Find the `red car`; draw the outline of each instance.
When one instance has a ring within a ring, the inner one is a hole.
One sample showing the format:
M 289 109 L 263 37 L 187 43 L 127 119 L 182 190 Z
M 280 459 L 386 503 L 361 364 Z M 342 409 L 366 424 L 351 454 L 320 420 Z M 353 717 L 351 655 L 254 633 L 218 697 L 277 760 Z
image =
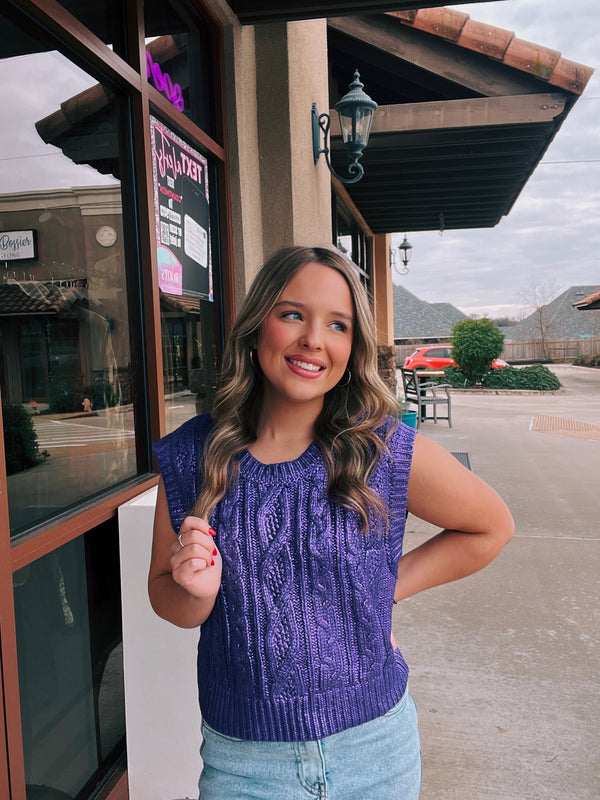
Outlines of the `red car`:
M 404 368 L 413 369 L 443 369 L 448 366 L 457 366 L 452 357 L 452 350 L 451 346 L 437 345 L 426 347 L 421 347 L 414 351 L 410 356 L 405 359 Z M 492 369 L 499 369 L 508 366 L 507 362 L 501 359 L 494 359 L 491 365 Z

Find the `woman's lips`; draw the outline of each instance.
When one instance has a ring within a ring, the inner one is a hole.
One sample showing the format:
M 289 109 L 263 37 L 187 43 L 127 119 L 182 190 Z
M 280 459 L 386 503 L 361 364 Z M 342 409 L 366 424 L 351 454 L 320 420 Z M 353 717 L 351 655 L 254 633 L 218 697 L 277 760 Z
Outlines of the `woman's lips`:
M 325 369 L 325 365 L 321 362 L 316 360 L 303 358 L 286 357 L 285 359 L 287 364 L 294 373 L 309 377 L 318 377 Z

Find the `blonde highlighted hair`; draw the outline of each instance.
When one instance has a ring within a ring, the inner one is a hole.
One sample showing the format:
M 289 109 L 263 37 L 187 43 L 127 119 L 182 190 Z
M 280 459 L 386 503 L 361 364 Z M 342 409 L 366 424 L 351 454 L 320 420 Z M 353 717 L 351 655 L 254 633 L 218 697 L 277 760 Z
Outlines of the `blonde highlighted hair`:
M 251 352 L 263 323 L 274 307 L 287 284 L 300 269 L 310 263 L 322 264 L 340 272 L 350 288 L 354 309 L 353 341 L 348 367 L 350 378 L 345 384 L 346 377 L 325 395 L 323 407 L 315 424 L 315 438 L 323 454 L 328 472 L 328 494 L 330 498 L 360 515 L 362 529 L 366 530 L 372 521 L 387 523 L 387 509 L 379 494 L 368 486 L 368 480 L 380 454 L 386 450 L 386 445 L 376 431 L 390 415 L 396 418 L 398 402 L 380 378 L 377 369 L 377 351 L 373 318 L 368 297 L 351 263 L 329 248 L 292 246 L 278 250 L 264 265 L 253 282 L 231 332 L 224 356 L 220 385 L 213 407 L 213 426 L 206 441 L 201 469 L 202 487 L 193 511 L 194 515 L 209 518 L 215 506 L 238 478 L 238 454 L 256 440 L 260 421 L 264 384 L 263 373 L 251 360 Z

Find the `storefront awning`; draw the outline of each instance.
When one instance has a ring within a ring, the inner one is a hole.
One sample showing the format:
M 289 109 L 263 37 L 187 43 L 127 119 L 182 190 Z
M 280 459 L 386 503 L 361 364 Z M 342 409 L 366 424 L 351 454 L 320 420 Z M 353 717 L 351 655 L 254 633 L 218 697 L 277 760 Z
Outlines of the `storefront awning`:
M 449 9 L 436 9 L 369 17 L 337 18 L 328 20 L 330 72 L 341 93 L 344 89 L 342 82 L 358 68 L 366 90 L 378 103 L 369 143 L 362 159 L 366 177 L 346 188 L 373 233 L 494 227 L 509 212 L 594 70 L 562 58 L 561 53 L 517 39 L 512 32 L 472 21 L 468 15 Z M 337 114 L 332 110 L 332 163 L 342 176 L 348 160 L 341 143 Z
M 364 13 L 366 3 L 353 0 L 330 0 L 326 2 L 318 3 L 310 0 L 303 2 L 296 0 L 279 0 L 275 3 L 268 0 L 230 0 L 229 4 L 242 24 L 254 24 L 266 22 L 285 21 L 357 14 Z M 369 0 L 369 13 L 378 13 L 388 11 L 412 10 L 433 7 L 440 4 L 434 0 Z M 464 2 L 489 2 L 492 0 L 464 0 Z

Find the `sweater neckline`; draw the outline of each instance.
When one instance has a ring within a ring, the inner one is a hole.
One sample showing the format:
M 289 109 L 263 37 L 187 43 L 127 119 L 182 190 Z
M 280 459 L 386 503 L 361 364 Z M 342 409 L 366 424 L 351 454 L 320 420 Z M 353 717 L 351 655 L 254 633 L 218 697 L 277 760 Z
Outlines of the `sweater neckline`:
M 259 478 L 263 480 L 274 480 L 295 479 L 309 476 L 314 473 L 317 467 L 323 468 L 323 458 L 318 444 L 314 439 L 302 454 L 293 460 L 273 463 L 264 463 L 255 458 L 247 449 L 241 450 L 239 460 L 241 474 L 251 478 Z

